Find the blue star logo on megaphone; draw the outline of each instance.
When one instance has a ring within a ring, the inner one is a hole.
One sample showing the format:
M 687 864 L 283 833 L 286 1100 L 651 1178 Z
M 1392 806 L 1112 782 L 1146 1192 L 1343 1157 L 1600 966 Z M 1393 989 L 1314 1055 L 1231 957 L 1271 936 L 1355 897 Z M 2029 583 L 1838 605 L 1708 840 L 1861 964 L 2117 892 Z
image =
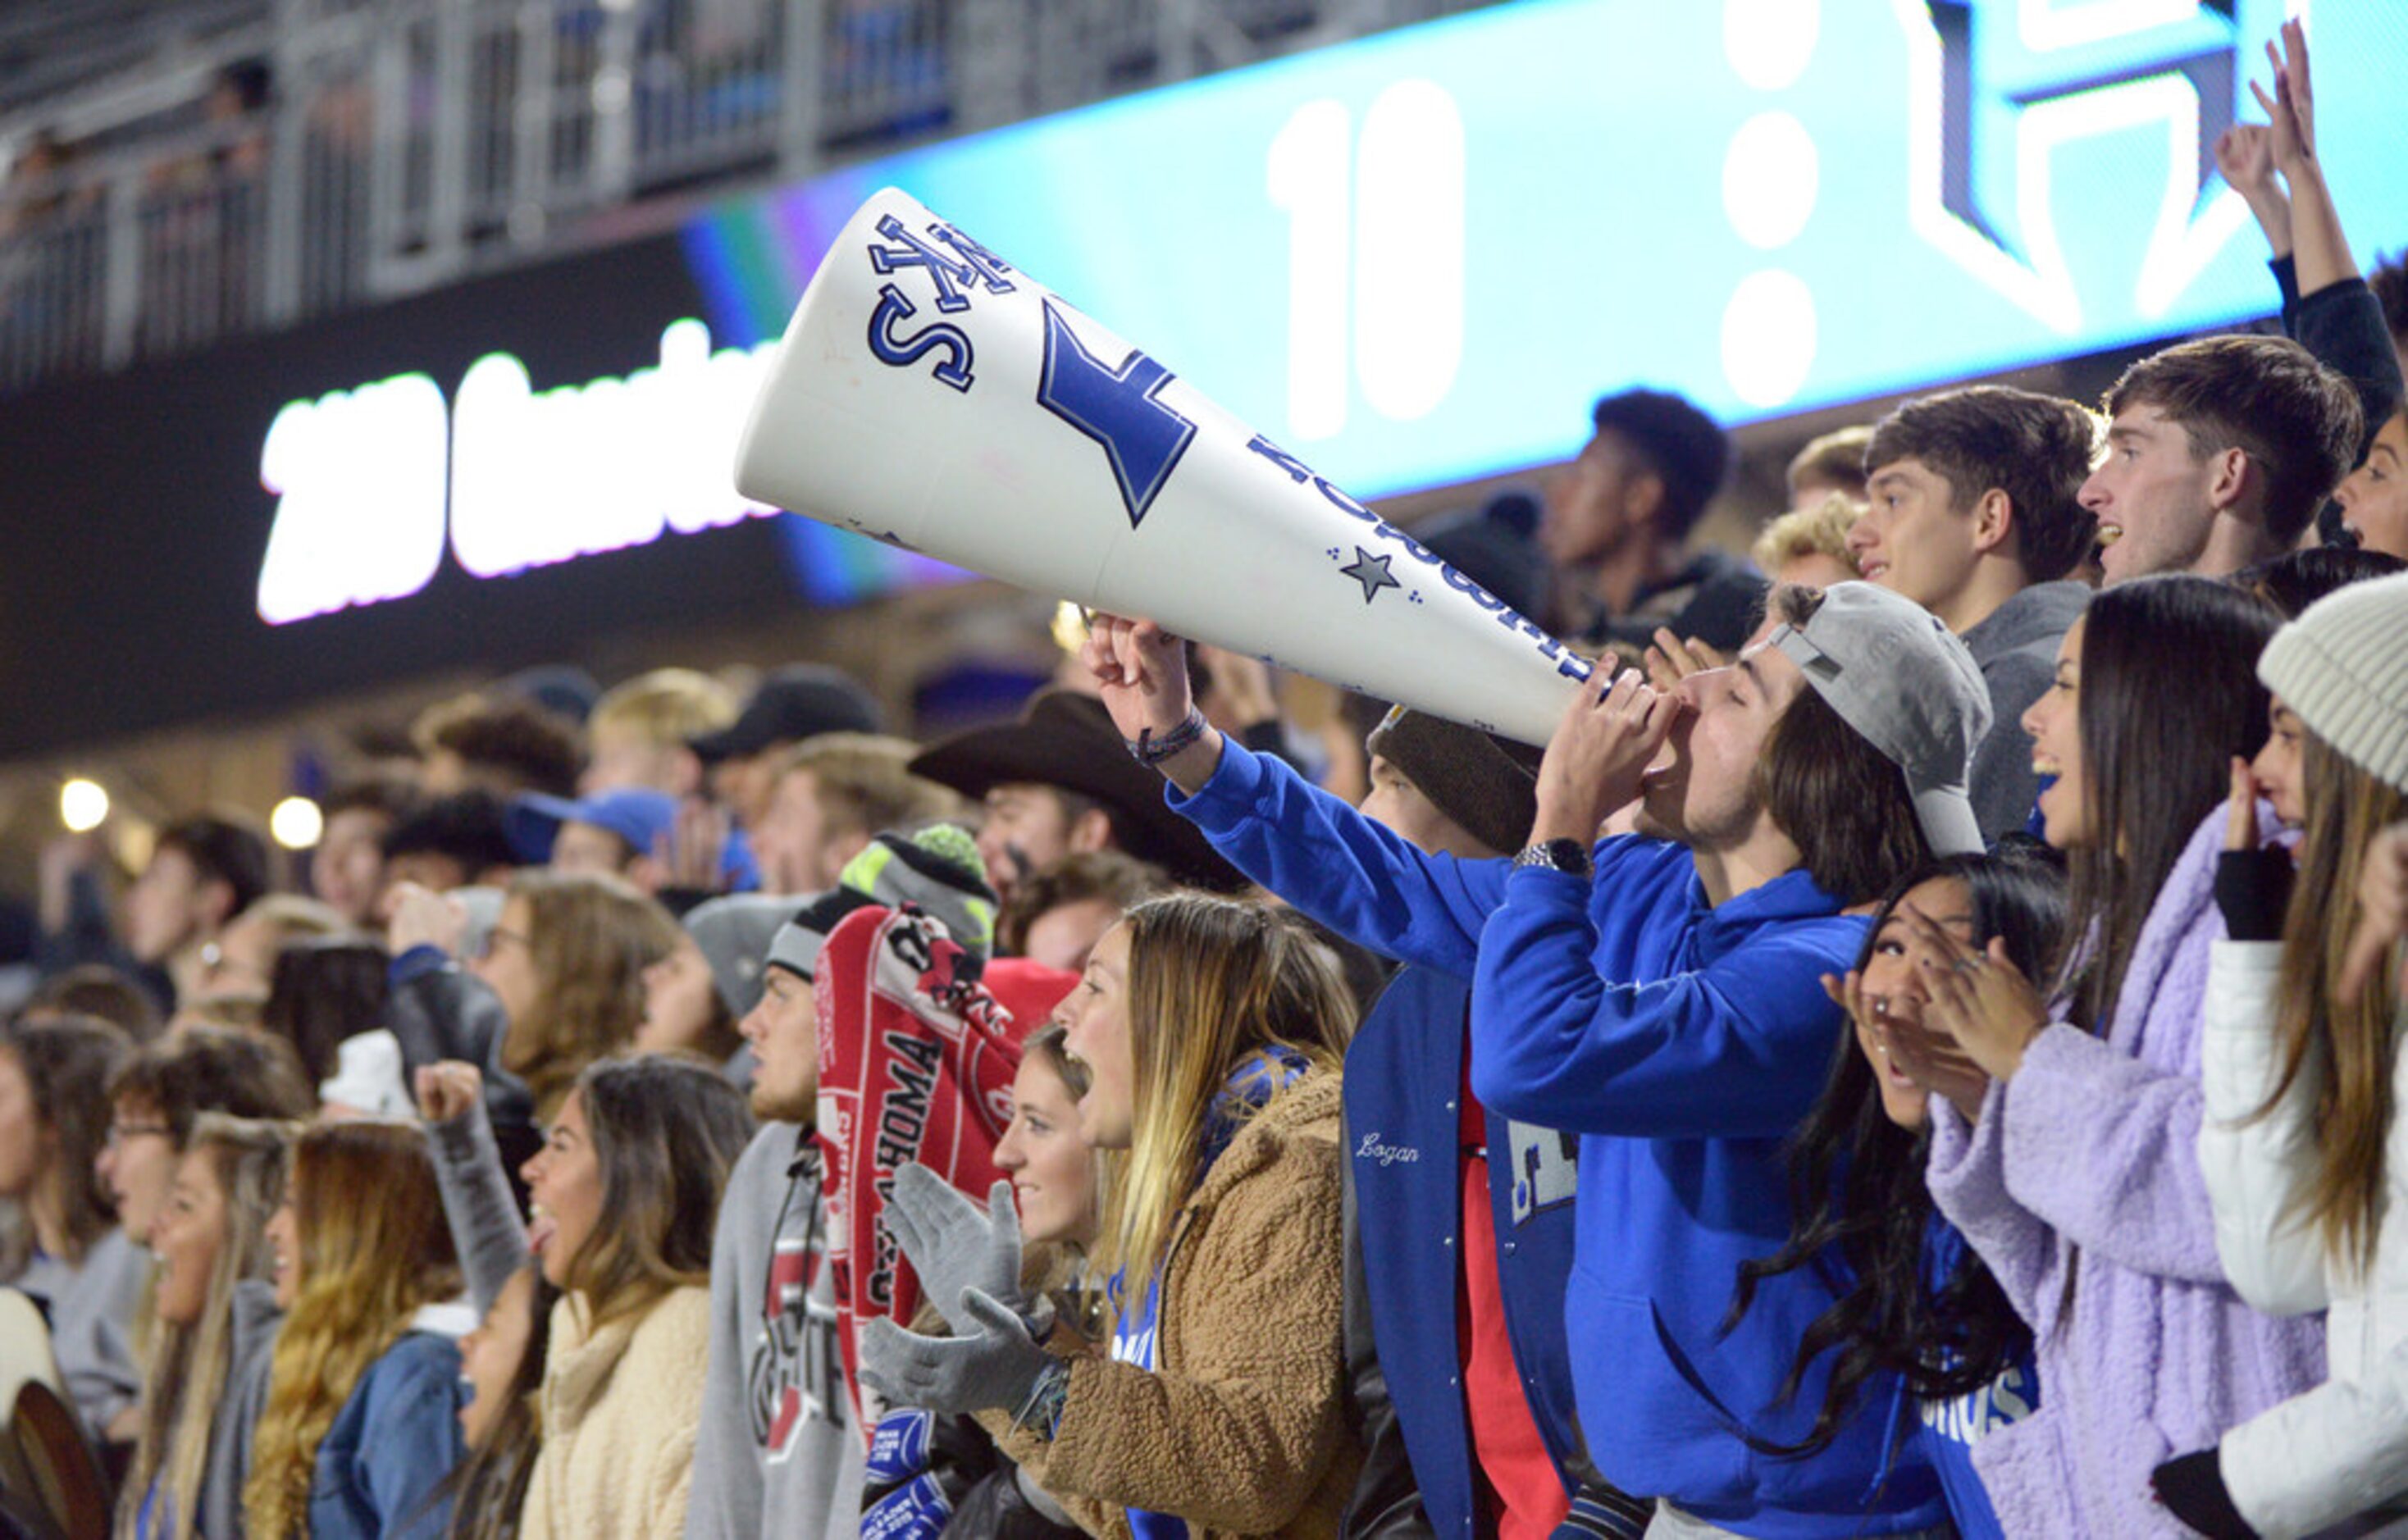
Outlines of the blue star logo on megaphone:
M 1369 605 L 1382 589 L 1401 588 L 1402 584 L 1391 574 L 1390 565 L 1393 559 L 1392 554 L 1372 555 L 1358 545 L 1355 549 L 1355 562 L 1340 569 L 1343 575 L 1356 580 L 1361 584 L 1365 602 Z
M 1108 454 L 1133 530 L 1138 528 L 1197 432 L 1196 424 L 1158 399 L 1158 392 L 1177 378 L 1157 362 L 1134 348 L 1116 369 L 1089 353 L 1052 301 L 1044 302 L 1045 340 L 1038 399 L 1040 406 L 1103 447 Z

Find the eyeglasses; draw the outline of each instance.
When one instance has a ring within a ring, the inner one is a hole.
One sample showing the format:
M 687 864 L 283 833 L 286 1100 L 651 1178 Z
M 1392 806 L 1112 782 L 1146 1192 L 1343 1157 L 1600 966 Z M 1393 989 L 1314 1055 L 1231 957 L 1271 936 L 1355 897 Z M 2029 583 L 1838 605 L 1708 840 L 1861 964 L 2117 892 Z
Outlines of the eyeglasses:
M 496 925 L 487 930 L 481 955 L 491 958 L 499 944 L 506 942 L 531 950 L 531 939 L 523 934 Z
M 148 1135 L 173 1137 L 173 1128 L 164 1123 L 127 1123 L 112 1121 L 107 1130 L 106 1142 L 111 1148 L 117 1147 L 133 1138 Z

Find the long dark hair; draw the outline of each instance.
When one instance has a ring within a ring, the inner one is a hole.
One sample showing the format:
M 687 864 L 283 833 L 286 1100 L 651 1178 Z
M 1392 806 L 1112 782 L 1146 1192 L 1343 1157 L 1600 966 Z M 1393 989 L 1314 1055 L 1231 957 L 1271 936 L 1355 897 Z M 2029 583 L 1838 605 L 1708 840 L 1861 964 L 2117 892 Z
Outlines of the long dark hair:
M 1788 1145 L 1792 1236 L 1774 1256 L 1742 1263 L 1727 1326 L 1745 1314 L 1762 1279 L 1823 1263 L 1835 1247 L 1849 1281 L 1832 1305 L 1808 1327 L 1778 1396 L 1784 1402 L 1798 1393 L 1814 1359 L 1837 1350 L 1821 1408 L 1808 1436 L 1797 1445 L 1759 1445 L 1770 1452 L 1799 1456 L 1824 1449 L 1840 1433 L 1864 1383 L 1878 1373 L 1897 1373 L 1914 1394 L 1931 1400 L 1964 1394 L 1994 1381 L 2028 1342 L 2029 1333 L 1980 1259 L 1968 1247 L 1936 1291 L 1929 1286 L 1925 1250 L 1934 1206 L 1924 1178 L 1928 1129 L 1902 1129 L 1889 1119 L 1851 1023 L 1842 1028 L 1825 1091 Z M 1928 881 L 1954 878 L 1967 884 L 1978 945 L 1999 936 L 2017 967 L 2031 973 L 2046 959 L 2065 920 L 2065 878 L 2047 850 L 2018 842 L 1991 854 L 1941 858 L 1899 878 L 1884 896 L 1856 965 L 1864 968 L 1891 913 L 1909 891 Z
M 560 1291 L 543 1276 L 539 1263 L 528 1262 L 523 1269 L 530 1280 L 526 1307 L 531 1312 L 525 1346 L 504 1396 L 504 1405 L 480 1445 L 472 1448 L 425 1503 L 429 1510 L 449 1500 L 452 1515 L 447 1534 L 451 1540 L 503 1540 L 515 1533 L 542 1438 L 536 1402 L 548 1364 L 550 1322 Z
M 39 1183 L 51 1184 L 66 1260 L 78 1263 L 115 1221 L 114 1204 L 96 1170 L 97 1156 L 106 1145 L 112 1107 L 106 1091 L 110 1077 L 131 1046 L 124 1033 L 114 1024 L 94 1018 L 63 1017 L 41 1020 L 20 1020 L 0 1024 L 0 1053 L 12 1057 L 28 1084 L 33 1114 L 54 1136 L 50 1151 L 36 1176 L 36 1191 L 18 1195 L 30 1205 L 37 1198 Z M 0 1241 L 0 1279 L 14 1279 L 30 1261 L 35 1227 L 29 1222 Z
M 726 1179 L 755 1132 L 745 1100 L 716 1066 L 684 1053 L 644 1053 L 602 1060 L 585 1068 L 577 1083 L 603 1181 L 601 1220 L 567 1262 L 565 1289 L 584 1297 L 590 1329 L 623 1317 L 640 1315 L 675 1287 L 708 1283 L 717 1213 Z
M 2315 1224 L 2333 1262 L 2362 1271 L 2372 1265 L 2386 1190 L 2386 1147 L 2395 1114 L 2392 1082 L 2396 1050 L 2391 1031 L 2399 1005 L 2389 967 L 2379 970 L 2349 1005 L 2338 999 L 2337 983 L 2360 918 L 2354 887 L 2368 849 L 2379 834 L 2408 813 L 2408 791 L 2361 768 L 2310 729 L 2304 736 L 2307 818 L 2282 947 L 2276 1035 L 2281 1071 L 2258 1116 L 2269 1115 L 2303 1077 L 2313 1093 L 2317 1136 L 2312 1176 L 2294 1196 L 2293 1212 Z
M 2187 575 L 2138 579 L 2100 592 L 2088 605 L 2081 648 L 2078 730 L 2090 840 L 2069 854 L 2071 919 L 2056 963 L 2057 992 L 2069 1000 L 2073 1023 L 2104 1035 L 2144 921 L 2186 846 L 2207 815 L 2228 797 L 2232 757 L 2253 758 L 2267 735 L 2269 694 L 2255 674 L 2257 659 L 2281 621 L 2269 604 L 2224 583 Z
M 261 1022 L 263 1029 L 292 1045 L 312 1089 L 336 1075 L 340 1043 L 383 1025 L 386 1012 L 390 959 L 382 947 L 353 935 L 290 942 L 278 954 Z

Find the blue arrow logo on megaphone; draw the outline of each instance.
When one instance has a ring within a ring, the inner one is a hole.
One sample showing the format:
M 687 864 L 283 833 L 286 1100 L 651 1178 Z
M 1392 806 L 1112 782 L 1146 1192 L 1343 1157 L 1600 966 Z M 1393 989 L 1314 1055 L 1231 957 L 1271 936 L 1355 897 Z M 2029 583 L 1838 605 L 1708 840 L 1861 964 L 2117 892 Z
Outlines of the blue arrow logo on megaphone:
M 1051 300 L 1043 304 L 1046 335 L 1038 401 L 1047 410 L 1102 446 L 1109 456 L 1133 530 L 1139 526 L 1197 433 L 1196 424 L 1158 399 L 1157 393 L 1176 378 L 1161 364 L 1134 348 L 1116 369 L 1104 364 L 1086 350 Z

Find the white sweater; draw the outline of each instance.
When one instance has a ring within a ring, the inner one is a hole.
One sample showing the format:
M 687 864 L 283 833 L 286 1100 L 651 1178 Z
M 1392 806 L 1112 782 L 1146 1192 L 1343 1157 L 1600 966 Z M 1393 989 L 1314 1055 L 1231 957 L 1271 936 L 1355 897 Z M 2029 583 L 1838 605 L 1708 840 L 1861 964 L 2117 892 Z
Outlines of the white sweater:
M 2303 1197 L 2314 1178 L 2319 1147 L 2312 1073 L 2303 1073 L 2269 1117 L 2254 1118 L 2280 1078 L 2281 1057 L 2275 1037 L 2280 943 L 2216 941 L 2211 962 L 2202 1066 L 2206 1107 L 2199 1150 L 2215 1213 L 2218 1253 L 2233 1285 L 2251 1305 L 2272 1315 L 2300 1315 L 2327 1309 L 2329 1381 L 2230 1430 L 2220 1443 L 2221 1472 L 2239 1512 L 2268 1540 L 2303 1536 L 2408 1491 L 2408 1226 L 2390 1222 L 2389 1211 L 2408 1193 L 2408 1124 L 2396 1110 L 2386 1146 L 2385 1203 L 2370 1274 L 2333 1262 L 2316 1227 L 2305 1219 Z M 2394 1108 L 2408 1105 L 2408 1061 L 2394 1059 Z
M 553 1308 L 547 1371 L 539 1397 L 541 1441 L 518 1533 L 523 1540 L 671 1540 L 681 1533 L 688 1505 L 695 1433 L 701 1415 L 703 1364 L 710 1339 L 710 1294 L 703 1287 L 676 1288 L 638 1319 L 616 1321 L 589 1336 L 580 1295 L 565 1296 Z

